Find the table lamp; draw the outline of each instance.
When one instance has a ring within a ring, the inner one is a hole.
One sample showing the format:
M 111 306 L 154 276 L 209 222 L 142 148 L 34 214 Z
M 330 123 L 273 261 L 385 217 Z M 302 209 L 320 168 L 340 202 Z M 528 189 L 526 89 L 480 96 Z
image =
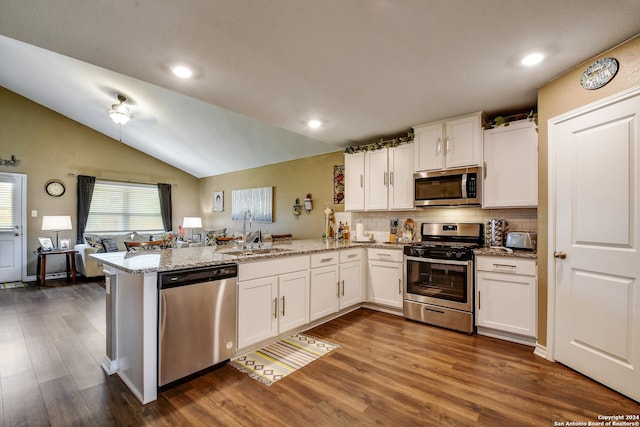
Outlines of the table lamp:
M 56 240 L 55 249 L 59 249 L 59 231 L 72 229 L 71 216 L 43 216 L 42 223 L 42 230 L 51 230 L 55 231 L 56 235 Z
M 184 217 L 183 224 L 183 228 L 188 229 L 192 229 L 192 236 L 191 240 L 193 243 L 193 229 L 196 228 L 202 228 L 202 222 L 200 217 Z

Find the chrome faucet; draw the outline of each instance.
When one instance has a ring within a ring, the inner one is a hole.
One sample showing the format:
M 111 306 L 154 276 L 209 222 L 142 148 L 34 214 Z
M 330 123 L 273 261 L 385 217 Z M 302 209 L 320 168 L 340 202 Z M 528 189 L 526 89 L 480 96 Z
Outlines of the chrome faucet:
M 250 246 L 247 243 L 246 231 L 247 217 L 249 218 L 249 227 L 251 230 L 252 224 L 252 216 L 251 211 L 247 209 L 244 213 L 243 221 L 242 242 L 243 242 L 242 246 L 244 250 Z

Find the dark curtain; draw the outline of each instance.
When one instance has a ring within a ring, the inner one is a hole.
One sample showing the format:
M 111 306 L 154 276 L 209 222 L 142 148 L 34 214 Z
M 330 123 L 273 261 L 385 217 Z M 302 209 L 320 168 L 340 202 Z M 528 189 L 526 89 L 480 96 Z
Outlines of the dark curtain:
M 157 185 L 160 202 L 161 214 L 165 231 L 172 231 L 172 213 L 171 190 L 171 184 L 158 183 Z
M 84 243 L 83 235 L 86 228 L 86 226 L 96 178 L 92 176 L 79 175 L 77 181 L 77 243 L 79 244 Z

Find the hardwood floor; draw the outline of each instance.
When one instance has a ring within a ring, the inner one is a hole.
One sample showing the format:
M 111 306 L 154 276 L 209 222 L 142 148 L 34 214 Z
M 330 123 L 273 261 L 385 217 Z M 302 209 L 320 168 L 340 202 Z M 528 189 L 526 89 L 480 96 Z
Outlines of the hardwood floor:
M 105 332 L 104 289 L 98 283 L 82 283 L 74 285 L 58 282 L 56 286 L 0 290 L 0 426 L 62 426 L 157 425 L 161 426 L 218 425 L 362 426 L 377 425 L 399 426 L 434 425 L 486 426 L 507 425 L 553 426 L 555 422 L 598 422 L 598 415 L 625 415 L 640 414 L 639 404 L 559 364 L 549 362 L 532 354 L 532 348 L 480 336 L 470 336 L 405 320 L 397 316 L 361 309 L 313 329 L 307 333 L 339 343 L 342 347 L 268 388 L 229 366 L 225 366 L 162 393 L 156 402 L 142 406 L 116 376 L 107 377 L 99 366 L 104 353 Z

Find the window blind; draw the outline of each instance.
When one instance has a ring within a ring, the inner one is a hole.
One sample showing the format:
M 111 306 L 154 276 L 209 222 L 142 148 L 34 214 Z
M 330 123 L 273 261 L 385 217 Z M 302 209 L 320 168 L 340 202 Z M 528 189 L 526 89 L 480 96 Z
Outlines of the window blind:
M 14 189 L 14 183 L 10 182 L 0 182 L 0 230 L 13 230 L 15 225 L 14 212 L 14 199 L 13 195 Z
M 110 232 L 119 231 L 126 232 L 130 231 L 155 232 L 163 231 L 163 225 L 160 207 L 160 203 L 157 186 L 153 185 L 104 181 L 96 181 L 91 202 L 87 223 L 86 232 Z

